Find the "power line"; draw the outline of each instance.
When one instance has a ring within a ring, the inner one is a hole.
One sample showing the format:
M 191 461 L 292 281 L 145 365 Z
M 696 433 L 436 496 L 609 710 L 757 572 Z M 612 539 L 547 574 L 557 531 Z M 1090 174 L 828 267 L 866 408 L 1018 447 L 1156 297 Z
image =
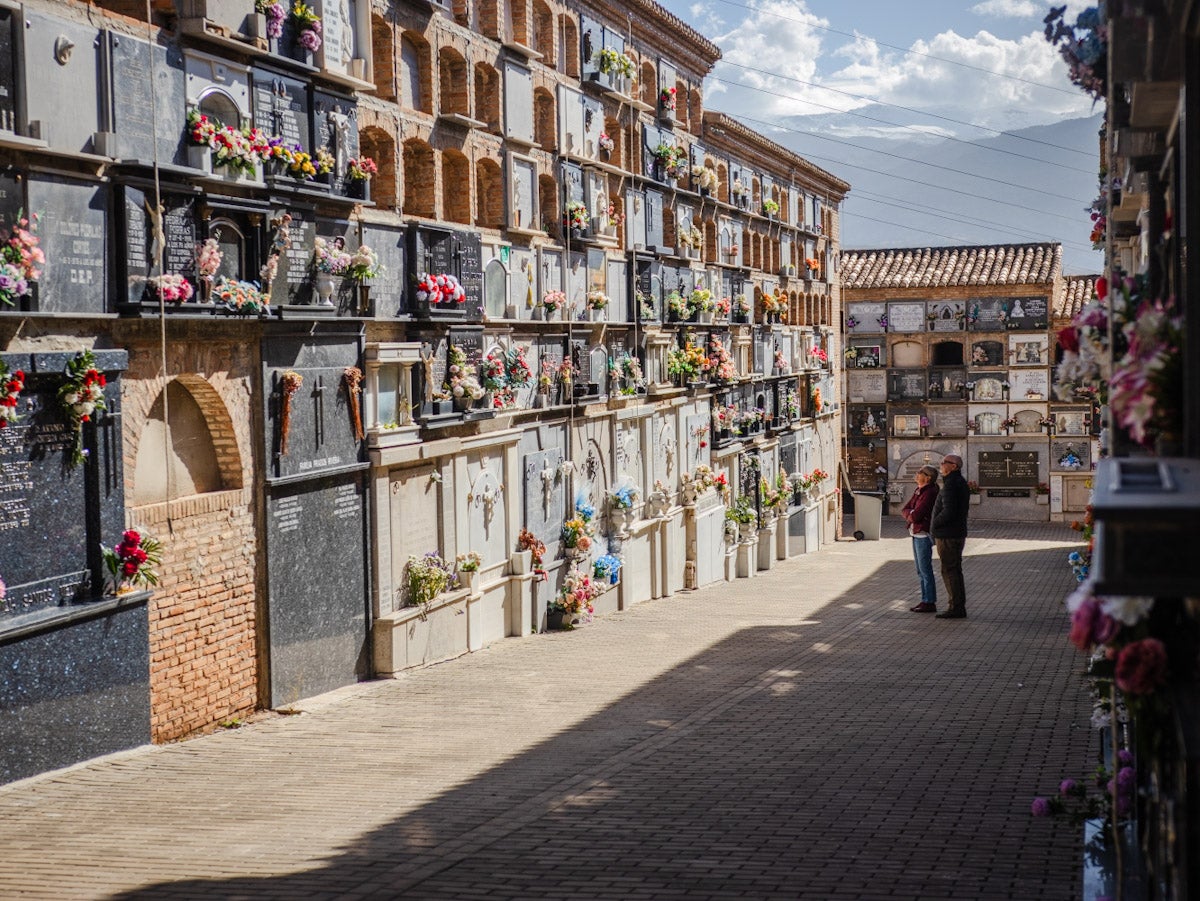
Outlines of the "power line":
M 1090 156 L 1088 152 L 957 119 L 919 109 L 882 101 L 866 96 L 762 69 L 721 60 L 718 64 L 759 74 L 838 94 L 877 105 L 894 108 L 917 115 L 978 129 L 993 134 L 1044 146 L 1066 152 Z M 810 100 L 803 100 L 792 95 L 769 91 L 709 74 L 710 80 L 738 87 L 744 90 L 765 93 L 834 111 L 846 115 L 851 115 L 899 128 L 915 130 L 916 126 L 902 125 L 853 111 L 846 111 Z M 985 148 L 994 152 L 1003 153 L 1082 172 L 1088 171 L 1031 157 L 998 148 Z M 942 136 L 949 140 L 970 144 L 974 143 L 952 136 Z
M 822 140 L 864 151 L 875 153 L 909 163 L 913 163 L 944 171 L 992 182 L 1003 186 L 1023 190 L 1034 191 L 1038 194 L 1079 203 L 1086 206 L 1089 201 L 1032 188 L 1027 186 L 949 167 L 942 166 L 833 138 L 743 116 L 739 120 L 767 128 L 772 128 Z M 889 175 L 889 177 L 910 181 L 920 185 L 954 191 L 954 189 L 896 175 Z M 836 160 L 841 165 L 873 172 L 879 171 L 866 166 L 857 165 L 841 160 Z M 830 159 L 804 153 L 802 157 L 814 159 Z M 1012 203 L 1008 204 L 1024 209 L 1030 209 L 1026 205 Z M 1044 215 L 1059 215 L 1045 211 Z M 968 193 L 963 190 L 955 193 Z

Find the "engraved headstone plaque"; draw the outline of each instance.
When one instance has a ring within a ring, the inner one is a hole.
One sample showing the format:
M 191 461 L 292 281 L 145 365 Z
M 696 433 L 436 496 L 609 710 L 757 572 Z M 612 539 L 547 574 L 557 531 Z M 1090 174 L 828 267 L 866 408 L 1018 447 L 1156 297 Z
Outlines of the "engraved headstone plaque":
M 984 488 L 1024 487 L 1035 488 L 1038 483 L 1038 468 L 1039 454 L 1035 451 L 987 451 L 978 453 L 976 472 L 978 484 Z
M 1047 326 L 1047 302 L 1045 297 L 1039 296 L 1011 298 L 1008 315 L 1008 327 L 1013 330 L 1044 330 Z
M 887 319 L 887 304 L 882 302 L 856 302 L 847 304 L 847 311 L 846 326 L 849 334 L 875 334 L 884 332 Z
M 1009 343 L 1009 354 L 1013 366 L 1045 366 L 1048 362 L 1048 335 L 1011 335 Z
M 162 46 L 109 30 L 106 34 L 109 49 L 111 89 L 111 129 L 116 135 L 115 156 L 122 160 L 161 165 L 182 164 L 184 160 L 183 129 L 179 127 L 186 104 L 186 81 L 182 53 L 176 45 Z
M 888 331 L 892 332 L 917 333 L 925 331 L 926 319 L 926 306 L 924 302 L 894 302 L 888 303 L 887 312 Z
M 964 328 L 965 320 L 965 302 L 960 300 L 950 300 L 948 301 L 931 301 L 927 304 L 926 321 L 930 332 L 960 331 Z
M 848 397 L 849 403 L 878 403 L 885 402 L 887 398 L 887 376 L 884 370 L 848 370 L 846 374 Z
M 981 341 L 971 344 L 971 357 L 969 363 L 971 367 L 1001 366 L 1006 365 L 1006 349 L 1004 343 L 997 341 Z
M 1052 471 L 1059 472 L 1073 472 L 1088 471 L 1092 468 L 1091 453 L 1091 441 L 1085 437 L 1080 439 L 1063 438 L 1060 436 L 1051 442 L 1050 466 Z
M 46 259 L 39 282 L 39 309 L 44 312 L 73 313 L 107 313 L 106 303 L 108 246 L 108 191 L 107 186 L 55 176 L 34 174 L 28 180 L 29 207 L 40 214 L 39 237 Z
M 967 406 L 959 405 L 930 406 L 927 410 L 927 416 L 929 423 L 927 434 L 933 437 L 961 437 L 967 435 Z
M 970 330 L 975 332 L 996 331 L 1002 331 L 1007 328 L 1008 302 L 1007 298 L 980 298 L 971 300 L 967 304 L 967 319 Z

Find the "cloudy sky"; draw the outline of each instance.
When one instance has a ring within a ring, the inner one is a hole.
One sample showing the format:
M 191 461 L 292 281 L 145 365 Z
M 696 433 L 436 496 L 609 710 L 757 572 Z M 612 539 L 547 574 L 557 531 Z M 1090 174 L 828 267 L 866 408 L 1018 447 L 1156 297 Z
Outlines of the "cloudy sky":
M 1093 117 L 1100 112 L 1087 95 L 1069 83 L 1061 56 L 1041 35 L 1049 3 L 1026 0 L 926 0 L 907 4 L 889 0 L 659 0 L 666 7 L 720 46 L 724 56 L 705 86 L 705 106 L 733 113 L 779 142 L 795 148 L 853 184 L 862 180 L 854 169 L 838 170 L 838 158 L 862 160 L 861 148 L 895 146 L 896 152 L 921 155 L 921 144 L 1007 141 L 1008 156 L 1023 155 L 1031 180 L 1053 185 L 1059 177 L 1073 178 L 1072 189 L 1049 205 L 1029 203 L 1041 212 L 1023 235 L 1021 227 L 994 235 L 994 243 L 1024 240 L 1063 240 L 1068 252 L 1091 253 L 1086 240 L 1089 223 L 1084 208 L 1095 195 L 1096 145 L 1094 127 L 1069 148 L 1056 145 L 1058 131 L 1034 132 L 1047 141 L 999 139 L 999 133 Z M 953 243 L 959 232 L 943 230 L 917 239 L 930 244 Z M 843 246 L 856 246 L 852 216 L 847 216 Z M 846 212 L 867 212 L 865 199 L 852 194 Z M 1070 22 L 1087 4 L 1073 0 L 1066 14 Z M 988 237 L 975 232 L 963 243 L 989 243 Z M 1079 255 L 1077 270 L 1087 271 L 1091 262 Z M 981 222 L 993 214 L 981 208 L 975 211 Z M 813 134 L 823 135 L 824 144 L 813 144 Z M 829 137 L 850 143 L 834 146 Z M 1078 212 L 1080 226 L 1070 223 Z

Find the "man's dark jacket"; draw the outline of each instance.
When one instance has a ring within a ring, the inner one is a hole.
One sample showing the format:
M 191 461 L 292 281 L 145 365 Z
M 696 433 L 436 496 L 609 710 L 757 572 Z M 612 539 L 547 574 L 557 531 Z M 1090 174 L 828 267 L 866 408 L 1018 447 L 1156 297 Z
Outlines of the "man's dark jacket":
M 931 534 L 934 539 L 954 539 L 967 537 L 967 524 L 970 492 L 966 481 L 959 470 L 955 469 L 943 477 L 943 484 L 935 502 L 931 519 Z

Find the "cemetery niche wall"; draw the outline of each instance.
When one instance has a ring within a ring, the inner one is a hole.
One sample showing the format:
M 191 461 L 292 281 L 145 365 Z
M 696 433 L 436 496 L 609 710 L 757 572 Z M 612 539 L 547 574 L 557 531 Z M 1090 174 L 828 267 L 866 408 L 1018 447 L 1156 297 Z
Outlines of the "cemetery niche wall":
M 18 371 L 24 375 L 16 409 L 18 418 L 0 429 L 0 529 L 5 535 L 0 577 L 7 589 L 0 601 L 0 667 L 6 675 L 0 683 L 0 782 L 10 781 L 102 754 L 146 743 L 150 737 L 149 646 L 146 590 L 117 594 L 105 573 L 100 548 L 118 545 L 125 529 L 124 510 L 120 376 L 128 364 L 125 351 L 95 351 L 91 363 L 73 353 L 0 354 L 0 374 L 9 382 Z M 102 390 L 104 410 L 98 405 L 86 422 L 79 422 L 59 394 L 75 385 L 66 372 L 72 362 L 85 377 L 88 365 L 108 381 Z

